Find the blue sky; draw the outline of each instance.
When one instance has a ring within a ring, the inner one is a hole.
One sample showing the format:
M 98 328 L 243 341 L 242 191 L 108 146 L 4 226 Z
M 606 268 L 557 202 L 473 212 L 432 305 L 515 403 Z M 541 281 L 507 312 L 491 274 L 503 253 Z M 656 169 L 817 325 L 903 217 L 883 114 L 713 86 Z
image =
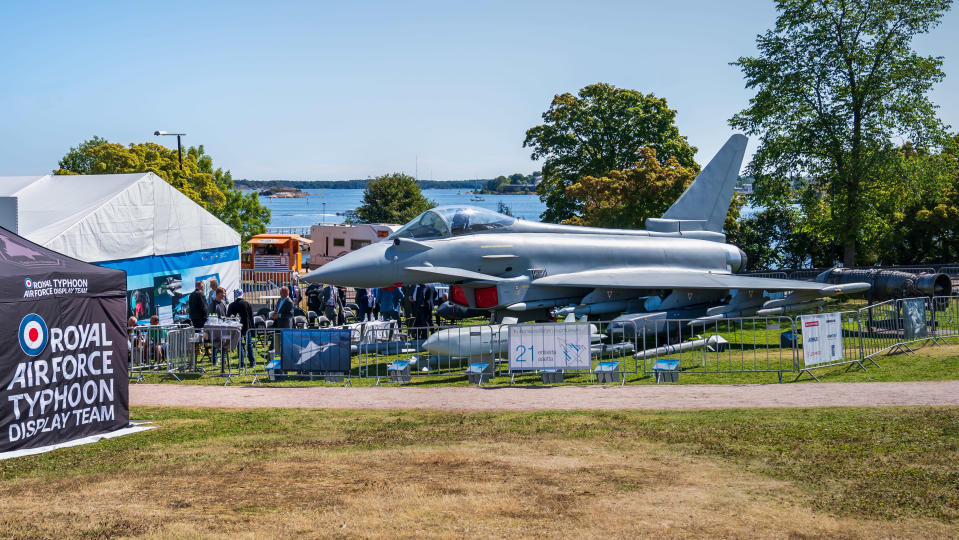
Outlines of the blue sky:
M 539 122 L 553 95 L 601 81 L 666 97 L 678 114 L 677 125 L 698 149 L 697 159 L 704 164 L 731 133 L 726 120 L 746 105 L 750 95 L 738 70 L 727 63 L 755 52 L 754 37 L 774 24 L 775 12 L 771 0 L 691 1 L 665 2 L 227 2 L 7 2 L 0 5 L 0 175 L 48 173 L 68 148 L 95 134 L 116 142 L 176 142 L 152 137 L 153 130 L 186 131 L 185 144 L 204 144 L 218 166 L 232 169 L 235 178 L 350 179 L 397 171 L 414 174 L 418 156 L 419 178 L 450 179 L 485 177 L 538 169 L 522 145 L 525 130 Z M 959 129 L 959 16 L 954 9 L 939 28 L 915 43 L 921 53 L 945 56 L 946 80 L 932 93 L 945 122 Z

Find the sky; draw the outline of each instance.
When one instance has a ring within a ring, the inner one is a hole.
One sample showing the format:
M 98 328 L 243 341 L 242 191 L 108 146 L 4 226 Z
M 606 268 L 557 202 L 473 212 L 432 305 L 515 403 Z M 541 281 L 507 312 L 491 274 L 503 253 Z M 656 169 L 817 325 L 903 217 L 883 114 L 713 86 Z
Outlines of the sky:
M 600 81 L 665 97 L 677 114 L 677 127 L 699 151 L 695 158 L 704 165 L 732 133 L 727 119 L 747 105 L 751 94 L 731 60 L 755 54 L 755 36 L 773 25 L 776 14 L 772 0 L 704 0 L 600 2 L 526 1 L 459 2 L 0 2 L 0 176 L 49 173 L 68 149 L 95 135 L 120 143 L 153 141 L 175 148 L 175 139 L 153 137 L 154 130 L 185 131 L 184 145 L 203 144 L 217 166 L 231 170 L 236 179 L 342 180 L 402 172 L 436 180 L 482 178 L 539 169 L 522 144 L 526 130 L 539 123 L 553 96 Z M 931 93 L 944 121 L 959 130 L 959 14 L 954 8 L 932 34 L 919 37 L 914 45 L 920 53 L 945 56 L 946 79 Z

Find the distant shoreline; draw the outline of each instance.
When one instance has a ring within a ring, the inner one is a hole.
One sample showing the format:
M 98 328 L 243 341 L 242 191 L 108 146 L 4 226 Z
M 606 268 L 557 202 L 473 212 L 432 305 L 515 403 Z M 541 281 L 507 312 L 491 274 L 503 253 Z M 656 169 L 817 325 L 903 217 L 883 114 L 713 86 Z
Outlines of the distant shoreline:
M 234 181 L 234 186 L 239 189 L 248 189 L 260 191 L 270 189 L 289 189 L 293 188 L 302 190 L 309 189 L 365 189 L 370 179 L 335 181 L 302 181 L 270 180 L 254 180 L 243 179 Z M 459 180 L 443 181 L 421 180 L 417 182 L 421 189 L 454 189 L 473 190 L 483 186 L 484 180 Z

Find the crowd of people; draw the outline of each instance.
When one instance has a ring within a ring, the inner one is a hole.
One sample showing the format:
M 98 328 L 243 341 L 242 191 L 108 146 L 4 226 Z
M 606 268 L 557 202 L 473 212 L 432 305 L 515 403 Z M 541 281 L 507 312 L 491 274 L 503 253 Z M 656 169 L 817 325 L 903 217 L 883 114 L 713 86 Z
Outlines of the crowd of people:
M 439 315 L 434 313 L 435 307 L 446 300 L 446 295 L 440 295 L 433 284 L 394 286 L 374 289 L 358 288 L 354 290 L 355 321 L 360 322 L 384 319 L 396 321 L 398 325 L 410 328 L 417 334 L 413 339 L 423 339 L 435 327 L 441 324 Z M 346 289 L 329 284 L 311 284 L 306 291 L 306 302 L 309 310 L 322 315 L 333 325 L 341 325 L 345 323 L 349 312 L 347 302 Z
M 272 319 L 271 329 L 293 328 L 295 317 L 316 314 L 316 320 L 310 322 L 322 325 L 341 326 L 350 321 L 360 322 L 380 320 L 395 320 L 398 327 L 408 329 L 412 339 L 425 339 L 441 321 L 434 309 L 448 299 L 446 294 L 440 294 L 434 284 L 384 287 L 376 289 L 356 288 L 352 300 L 348 302 L 347 289 L 329 284 L 311 283 L 301 295 L 295 275 L 289 284 L 279 288 L 279 297 L 269 314 L 259 313 Z M 187 300 L 189 322 L 196 331 L 203 331 L 211 317 L 237 320 L 242 328 L 238 354 L 240 367 L 254 367 L 256 362 L 253 339 L 249 332 L 256 324 L 253 306 L 246 300 L 242 289 L 234 289 L 232 302 L 228 302 L 226 290 L 215 279 L 197 280 Z M 131 336 L 131 351 L 139 350 L 141 355 L 152 357 L 151 362 L 161 362 L 165 354 L 164 346 L 166 329 L 159 324 L 159 317 L 152 315 L 149 329 L 138 328 L 136 317 L 130 317 L 128 324 Z M 226 354 L 217 347 L 207 344 L 205 349 L 214 366 L 224 362 Z M 301 300 L 305 300 L 306 311 L 300 308 Z

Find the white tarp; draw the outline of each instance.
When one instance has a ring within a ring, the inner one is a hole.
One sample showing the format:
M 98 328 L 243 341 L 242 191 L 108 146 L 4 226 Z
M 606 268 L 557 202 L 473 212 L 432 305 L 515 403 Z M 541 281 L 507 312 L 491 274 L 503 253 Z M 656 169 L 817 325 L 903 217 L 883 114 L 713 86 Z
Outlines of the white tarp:
M 153 422 L 131 421 L 129 427 L 105 433 L 85 437 L 65 442 L 39 447 L 28 448 L 0 453 L 0 461 L 24 456 L 40 454 L 59 449 L 84 445 L 98 442 L 104 440 L 141 432 L 153 429 L 158 426 L 150 425 Z
M 139 257 L 164 255 L 240 245 L 239 234 L 153 173 L 109 175 L 48 175 L 36 177 L 0 177 L 0 196 L 17 196 L 19 212 L 19 234 L 45 247 L 87 262 L 112 261 Z

